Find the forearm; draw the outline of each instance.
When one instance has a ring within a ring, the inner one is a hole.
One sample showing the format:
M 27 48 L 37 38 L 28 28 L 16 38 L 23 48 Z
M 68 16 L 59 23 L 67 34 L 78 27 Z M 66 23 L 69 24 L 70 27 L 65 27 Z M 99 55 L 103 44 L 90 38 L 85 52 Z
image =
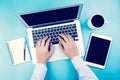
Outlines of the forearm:
M 73 64 L 79 75 L 79 79 L 82 80 L 98 80 L 94 73 L 90 70 L 88 66 L 86 66 L 86 65 L 83 60 L 82 60 L 80 56 L 77 56 L 73 58 L 72 61 Z
M 47 70 L 47 69 L 46 65 L 42 64 L 36 64 L 33 74 L 31 80 L 44 80 Z

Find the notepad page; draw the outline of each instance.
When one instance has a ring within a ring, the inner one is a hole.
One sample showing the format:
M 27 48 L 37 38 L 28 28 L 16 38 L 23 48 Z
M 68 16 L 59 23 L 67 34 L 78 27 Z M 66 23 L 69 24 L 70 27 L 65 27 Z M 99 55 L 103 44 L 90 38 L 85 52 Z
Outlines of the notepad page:
M 28 48 L 26 45 L 26 60 L 24 61 L 24 46 L 25 38 L 22 38 L 14 40 L 8 42 L 8 44 L 10 51 L 11 57 L 13 61 L 13 64 L 17 64 L 27 61 L 31 60 L 30 59 L 29 52 L 28 53 Z

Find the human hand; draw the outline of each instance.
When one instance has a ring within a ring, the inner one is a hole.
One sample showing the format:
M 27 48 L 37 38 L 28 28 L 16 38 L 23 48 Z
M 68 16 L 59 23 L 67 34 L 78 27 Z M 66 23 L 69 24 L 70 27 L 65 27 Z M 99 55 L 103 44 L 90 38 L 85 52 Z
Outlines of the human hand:
M 71 59 L 75 57 L 76 55 L 77 57 L 79 53 L 78 52 L 77 46 L 76 45 L 73 39 L 70 35 L 60 34 L 62 35 L 58 36 L 59 42 L 60 40 L 59 46 L 60 48 L 65 54 L 66 55 Z
M 50 44 L 50 38 L 46 37 L 44 38 L 39 40 L 36 45 L 36 51 L 37 63 L 39 63 L 46 64 L 50 57 L 51 57 L 53 49 L 53 46 L 51 42 Z M 50 51 L 49 49 L 50 46 Z

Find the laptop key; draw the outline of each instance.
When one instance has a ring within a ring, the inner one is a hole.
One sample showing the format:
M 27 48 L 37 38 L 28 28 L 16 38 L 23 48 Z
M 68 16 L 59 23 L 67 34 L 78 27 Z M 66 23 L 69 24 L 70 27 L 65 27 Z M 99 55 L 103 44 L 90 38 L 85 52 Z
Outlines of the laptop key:
M 58 44 L 59 42 L 58 37 L 57 39 L 58 35 L 63 34 L 67 34 L 71 35 L 74 39 L 75 41 L 78 40 L 74 38 L 78 37 L 76 29 L 76 24 L 70 24 L 68 25 L 59 26 L 57 27 L 58 26 L 55 27 L 43 29 L 37 30 L 32 31 L 33 38 L 34 44 L 38 41 L 37 40 L 47 36 L 51 38 L 51 42 L 54 44 Z
M 59 41 L 55 41 L 51 43 L 54 44 L 52 45 L 57 44 L 59 43 Z

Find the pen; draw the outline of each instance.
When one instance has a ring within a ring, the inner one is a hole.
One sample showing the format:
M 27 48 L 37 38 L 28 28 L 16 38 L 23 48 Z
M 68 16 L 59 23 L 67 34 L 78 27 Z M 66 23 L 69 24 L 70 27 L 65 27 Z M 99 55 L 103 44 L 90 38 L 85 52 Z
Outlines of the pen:
M 24 41 L 24 62 L 26 59 L 26 43 Z

